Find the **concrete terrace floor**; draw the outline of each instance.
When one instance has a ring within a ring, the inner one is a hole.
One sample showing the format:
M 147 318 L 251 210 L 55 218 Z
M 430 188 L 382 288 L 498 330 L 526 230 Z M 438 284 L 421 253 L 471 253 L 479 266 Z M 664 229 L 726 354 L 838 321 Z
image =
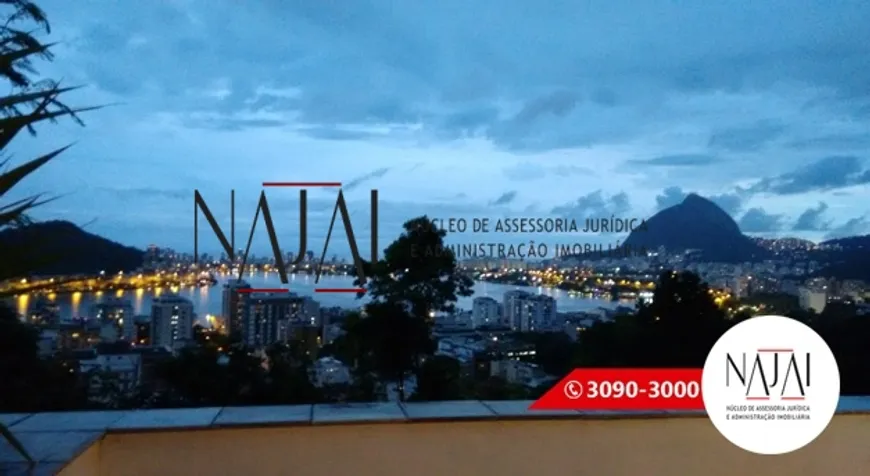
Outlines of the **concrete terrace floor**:
M 528 411 L 531 401 L 455 401 L 449 402 L 348 404 L 340 405 L 323 404 L 290 406 L 238 407 L 222 407 L 117 411 L 85 411 L 29 414 L 0 414 L 0 421 L 10 429 L 38 462 L 34 473 L 28 473 L 28 466 L 8 442 L 0 441 L 0 475 L 15 476 L 29 474 L 40 475 L 67 474 L 100 474 L 92 472 L 64 471 L 70 463 L 107 436 L 146 432 L 172 432 L 191 430 L 262 428 L 291 426 L 430 422 L 546 420 L 563 419 L 593 420 L 608 419 L 699 417 L 705 412 L 665 411 L 568 411 L 562 412 Z M 864 397 L 841 397 L 838 414 L 870 414 L 870 396 Z

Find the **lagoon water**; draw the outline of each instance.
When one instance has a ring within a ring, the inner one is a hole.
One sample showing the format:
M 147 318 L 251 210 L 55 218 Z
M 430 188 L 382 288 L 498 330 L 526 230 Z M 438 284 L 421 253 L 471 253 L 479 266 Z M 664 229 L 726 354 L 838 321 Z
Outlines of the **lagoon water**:
M 359 300 L 354 293 L 315 293 L 313 288 L 353 288 L 353 279 L 345 276 L 322 276 L 315 287 L 315 277 L 306 274 L 290 275 L 290 285 L 282 285 L 277 273 L 266 273 L 258 272 L 247 275 L 244 279 L 254 288 L 289 288 L 291 292 L 305 296 L 311 296 L 325 307 L 356 308 L 365 302 L 365 298 Z M 522 289 L 528 292 L 548 295 L 557 299 L 557 309 L 561 312 L 573 312 L 593 309 L 601 307 L 612 308 L 618 304 L 608 299 L 594 299 L 551 288 L 525 287 L 483 282 L 475 282 L 473 296 L 459 299 L 458 308 L 471 310 L 473 297 L 490 296 L 501 303 L 505 292 L 516 289 Z M 53 296 L 59 308 L 63 320 L 79 317 L 90 317 L 92 305 L 108 297 L 115 296 L 130 299 L 136 314 L 149 314 L 152 298 L 169 290 L 156 291 L 140 290 L 109 293 L 78 293 Z M 200 320 L 207 314 L 219 315 L 221 311 L 222 288 L 228 277 L 218 277 L 218 284 L 210 287 L 181 288 L 177 290 L 178 294 L 191 300 Z M 34 295 L 23 295 L 18 297 L 15 303 L 19 314 L 26 315 L 35 302 Z

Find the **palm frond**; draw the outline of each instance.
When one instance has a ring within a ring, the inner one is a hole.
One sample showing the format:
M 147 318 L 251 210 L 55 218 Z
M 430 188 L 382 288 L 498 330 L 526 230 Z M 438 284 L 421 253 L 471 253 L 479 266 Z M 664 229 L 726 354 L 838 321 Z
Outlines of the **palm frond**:
M 10 189 L 27 176 L 52 159 L 72 146 L 66 146 L 25 163 L 7 172 L 0 175 L 0 197 L 6 194 Z
M 16 12 L 6 21 L 11 22 L 24 19 L 35 22 L 46 28 L 47 31 L 50 32 L 46 14 L 35 4 L 31 1 L 27 0 L 0 0 L 0 4 L 5 4 L 15 6 Z
M 45 45 L 32 36 L 30 32 L 18 31 L 5 26 L 0 32 L 0 68 L 0 75 L 10 80 L 15 87 L 28 87 L 32 83 L 29 75 L 33 75 L 37 73 L 33 65 L 32 59 L 33 55 L 50 62 L 53 58 L 49 45 Z
M 34 44 L 29 44 L 17 50 L 4 52 L 0 57 L 0 71 L 1 71 L 13 68 L 14 63 L 16 62 L 34 55 L 42 55 L 52 47 L 56 43 L 41 44 L 43 43 L 38 43 Z
M 56 200 L 58 197 L 47 198 L 40 201 L 41 195 L 36 195 L 28 198 L 18 200 L 7 205 L 0 206 L 0 230 L 8 226 L 25 226 L 32 223 L 26 212 L 31 209 Z
M 16 30 L 7 26 L 0 30 L 0 54 L 7 52 L 14 52 L 17 48 L 28 49 L 32 51 L 38 51 L 37 56 L 42 59 L 48 61 L 53 60 L 53 55 L 50 49 L 41 49 L 41 42 L 37 39 L 29 32 Z M 16 87 L 28 87 L 31 83 L 31 78 L 25 73 L 36 74 L 30 58 L 22 58 L 14 65 L 2 72 Z M 23 70 L 19 72 L 16 68 Z
M 45 80 L 40 81 L 33 65 L 35 59 L 53 60 L 51 49 L 54 43 L 44 43 L 35 35 L 32 26 L 50 32 L 50 27 L 45 13 L 31 0 L 0 0 L 0 7 L 6 7 L 0 17 L 0 78 L 8 80 L 14 91 L 0 97 L 0 232 L 7 227 L 25 227 L 33 223 L 28 211 L 56 199 L 37 194 L 2 203 L 3 199 L 24 179 L 66 150 L 69 146 L 58 149 L 7 170 L 8 158 L 7 147 L 21 131 L 25 130 L 32 135 L 36 134 L 35 126 L 44 121 L 54 122 L 62 117 L 71 119 L 81 125 L 85 125 L 77 114 L 98 109 L 104 106 L 77 108 L 70 107 L 60 100 L 60 96 L 78 88 L 59 85 L 59 81 Z M 43 266 L 61 260 L 62 256 L 47 256 L 53 253 L 41 252 L 39 240 L 32 240 L 0 248 L 0 281 L 24 277 Z M 29 23 L 30 27 L 18 26 Z
M 46 120 L 54 121 L 58 117 L 68 116 L 81 125 L 84 125 L 77 113 L 100 109 L 104 106 L 97 106 L 73 109 L 56 100 L 60 90 L 55 84 L 52 88 L 46 89 L 44 95 L 37 100 L 32 112 L 24 114 L 18 114 L 7 117 L 0 118 L 0 150 L 4 149 L 22 129 L 27 128 L 31 134 L 36 134 L 33 125 Z M 49 106 L 55 106 L 58 110 L 49 110 Z M 0 75 L 4 74 L 0 69 Z
M 0 97 L 0 109 L 12 108 L 20 104 L 29 104 L 45 96 L 49 92 L 45 91 L 33 91 L 19 94 L 14 94 L 3 97 Z M 78 86 L 72 86 L 63 88 L 57 87 L 53 92 L 58 95 L 67 92 L 81 88 Z

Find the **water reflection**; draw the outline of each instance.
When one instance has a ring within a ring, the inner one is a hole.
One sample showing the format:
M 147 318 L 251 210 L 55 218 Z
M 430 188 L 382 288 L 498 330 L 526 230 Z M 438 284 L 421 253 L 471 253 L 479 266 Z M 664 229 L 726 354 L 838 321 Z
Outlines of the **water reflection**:
M 18 298 L 16 305 L 16 310 L 19 315 L 27 315 L 29 311 L 30 305 L 30 295 L 23 295 Z
M 135 314 L 143 314 L 149 311 L 145 309 L 145 290 L 141 288 L 135 290 L 134 297 L 132 301 L 132 306 Z
M 218 276 L 219 283 L 213 287 L 194 287 L 139 289 L 132 291 L 74 293 L 48 297 L 57 303 L 62 319 L 66 320 L 79 317 L 90 317 L 91 307 L 95 304 L 103 301 L 107 295 L 129 299 L 136 314 L 149 314 L 152 300 L 170 291 L 175 292 L 191 300 L 198 315 L 204 320 L 206 314 L 220 315 L 222 294 L 221 285 L 232 276 Z M 359 307 L 365 300 L 358 300 L 354 293 L 326 294 L 313 292 L 315 287 L 332 288 L 347 288 L 354 287 L 352 278 L 341 276 L 322 276 L 317 284 L 314 277 L 306 274 L 289 276 L 290 281 L 289 285 L 282 285 L 276 273 L 246 273 L 246 279 L 254 288 L 288 288 L 298 294 L 313 297 L 326 307 L 335 306 L 350 308 Z M 593 299 L 558 289 L 537 287 L 522 287 L 483 282 L 477 282 L 474 287 L 475 294 L 467 298 L 461 298 L 458 303 L 459 308 L 470 309 L 473 297 L 488 296 L 502 302 L 504 292 L 515 289 L 522 289 L 528 292 L 547 295 L 556 299 L 559 311 L 566 312 L 579 311 L 603 307 L 613 308 L 616 304 L 608 299 Z M 26 315 L 34 304 L 35 298 L 29 295 L 18 295 L 15 306 L 20 315 Z
M 81 308 L 82 294 L 81 292 L 74 292 L 71 296 L 71 301 L 70 299 L 71 307 L 70 305 L 71 314 L 69 317 L 72 317 L 81 315 L 80 308 Z M 68 317 L 63 314 L 63 302 L 58 302 L 61 306 L 61 319 Z M 100 299 L 102 292 L 98 292 L 97 295 L 98 299 Z

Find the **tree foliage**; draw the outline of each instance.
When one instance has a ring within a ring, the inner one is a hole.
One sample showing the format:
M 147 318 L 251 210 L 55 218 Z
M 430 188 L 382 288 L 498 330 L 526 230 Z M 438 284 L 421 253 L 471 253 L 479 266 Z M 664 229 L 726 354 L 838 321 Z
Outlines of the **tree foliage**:
M 310 378 L 310 359 L 297 343 L 277 343 L 265 350 L 265 354 L 258 353 L 241 345 L 219 347 L 209 342 L 192 348 L 184 349 L 178 354 L 159 365 L 157 372 L 158 385 L 152 392 L 148 392 L 149 406 L 168 407 L 233 406 L 244 405 L 282 405 L 312 403 L 321 400 L 321 394 L 313 385 Z M 152 393 L 158 397 L 151 398 Z
M 462 379 L 460 362 L 453 358 L 445 356 L 434 356 L 429 358 L 423 363 L 417 375 L 417 389 L 410 399 L 417 401 L 435 401 L 460 400 L 465 396 Z
M 746 315 L 728 316 L 717 306 L 706 284 L 695 273 L 667 271 L 661 275 L 651 304 L 640 306 L 636 314 L 619 317 L 614 322 L 598 322 L 580 335 L 574 366 L 603 367 L 703 367 L 711 347 L 730 327 L 750 317 Z M 817 316 L 792 307 L 786 314 L 811 326 L 825 339 L 837 359 L 841 376 L 841 394 L 846 395 L 870 395 L 870 350 L 864 337 L 870 333 L 870 319 L 856 314 L 854 306 L 838 304 Z M 790 300 L 779 296 L 767 296 L 776 308 Z M 757 304 L 764 301 L 765 296 L 758 296 L 747 301 Z
M 666 271 L 660 276 L 651 304 L 641 304 L 635 315 L 619 316 L 612 322 L 598 323 L 583 333 L 579 344 L 578 365 L 587 366 L 622 367 L 702 367 L 711 346 L 731 326 L 724 313 L 716 304 L 708 286 L 694 273 Z
M 84 406 L 84 396 L 77 377 L 78 369 L 59 361 L 40 358 L 38 344 L 39 332 L 36 328 L 20 321 L 14 310 L 0 303 L 0 380 L 3 390 L 0 394 L 0 412 L 27 412 L 61 410 Z
M 459 270 L 457 259 L 444 242 L 446 231 L 439 229 L 426 215 L 407 221 L 403 226 L 404 232 L 384 250 L 384 258 L 376 263 L 370 263 L 369 283 L 365 283 L 367 290 L 367 295 L 374 301 L 406 304 L 412 317 L 427 318 L 434 312 L 450 312 L 454 310 L 455 304 L 459 297 L 472 295 L 473 281 Z
M 384 250 L 384 258 L 375 263 L 368 263 L 368 282 L 358 284 L 365 285 L 371 302 L 365 306 L 365 316 L 347 328 L 347 341 L 354 343 L 356 354 L 354 360 L 358 368 L 376 374 L 382 381 L 396 383 L 401 401 L 405 399 L 404 380 L 419 369 L 424 356 L 432 354 L 435 347 L 430 335 L 430 325 L 434 313 L 453 311 L 458 297 L 472 295 L 472 280 L 461 272 L 455 256 L 444 243 L 446 232 L 437 228 L 427 216 L 408 220 L 403 226 L 404 232 Z

